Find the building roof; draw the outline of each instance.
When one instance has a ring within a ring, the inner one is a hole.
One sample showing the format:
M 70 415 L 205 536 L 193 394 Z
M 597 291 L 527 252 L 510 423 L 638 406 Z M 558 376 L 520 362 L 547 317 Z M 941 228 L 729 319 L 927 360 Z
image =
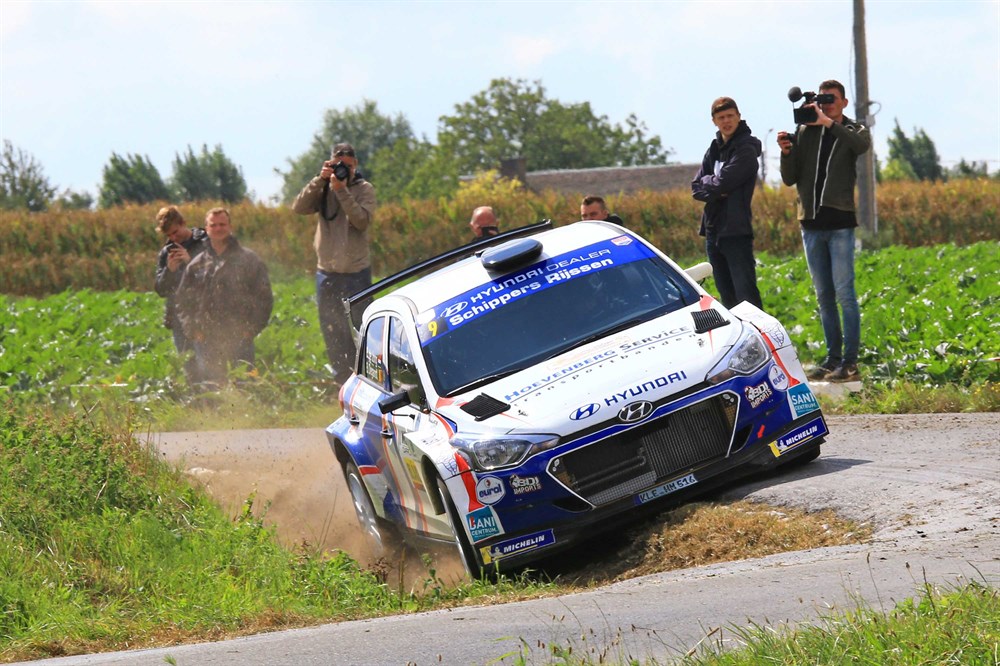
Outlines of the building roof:
M 678 189 L 689 189 L 690 183 L 701 165 L 695 164 L 659 165 L 552 170 L 528 172 L 524 175 L 526 186 L 533 191 L 553 190 L 563 194 L 578 194 L 608 196 L 634 192 L 642 190 L 663 191 Z

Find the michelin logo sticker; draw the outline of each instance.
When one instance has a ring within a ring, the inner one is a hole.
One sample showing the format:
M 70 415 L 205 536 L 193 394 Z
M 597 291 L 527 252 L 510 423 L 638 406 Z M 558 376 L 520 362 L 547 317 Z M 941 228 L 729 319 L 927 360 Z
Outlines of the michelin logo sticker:
M 825 435 L 828 431 L 822 418 L 816 418 L 805 425 L 780 437 L 774 442 L 770 444 L 773 454 L 778 457 L 799 446 L 818 437 Z
M 549 529 L 544 531 L 497 543 L 480 549 L 485 565 L 510 556 L 552 545 L 555 541 L 553 530 Z

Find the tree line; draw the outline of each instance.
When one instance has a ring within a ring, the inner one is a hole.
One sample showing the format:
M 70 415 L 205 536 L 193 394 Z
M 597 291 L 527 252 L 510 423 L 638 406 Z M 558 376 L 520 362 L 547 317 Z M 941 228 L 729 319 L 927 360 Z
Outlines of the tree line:
M 502 159 L 526 156 L 531 170 L 667 164 L 672 151 L 633 114 L 622 123 L 612 123 L 606 116 L 595 114 L 589 102 L 567 104 L 548 96 L 540 81 L 501 78 L 439 118 L 437 143 L 416 136 L 408 119 L 401 113 L 394 116 L 381 113 L 375 101 L 366 99 L 352 107 L 327 110 L 309 145 L 301 154 L 287 159 L 287 170 L 274 169 L 283 179 L 279 200 L 287 205 L 329 156 L 330 146 L 339 141 L 350 141 L 356 150 L 365 176 L 377 185 L 380 202 L 449 197 L 457 190 L 460 177 L 498 168 Z M 209 150 L 205 144 L 197 154 L 189 145 L 183 154 L 175 154 L 172 176 L 165 180 L 146 155 L 113 153 L 104 168 L 96 203 L 100 207 L 168 200 L 177 202 L 215 200 L 233 203 L 252 197 L 239 166 L 226 156 L 220 144 Z M 88 192 L 57 191 L 45 175 L 42 166 L 32 156 L 5 139 L 0 166 L 0 208 L 39 211 L 52 207 L 89 208 L 96 202 Z M 989 176 L 987 164 L 961 160 L 952 170 L 943 168 L 932 139 L 919 127 L 909 138 L 895 121 L 886 165 L 877 164 L 878 180 L 937 180 Z

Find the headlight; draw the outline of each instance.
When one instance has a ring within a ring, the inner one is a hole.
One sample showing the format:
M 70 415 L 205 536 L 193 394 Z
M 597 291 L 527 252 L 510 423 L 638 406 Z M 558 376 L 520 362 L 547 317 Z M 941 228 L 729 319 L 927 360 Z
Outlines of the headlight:
M 467 435 L 454 437 L 450 442 L 464 453 L 470 464 L 476 471 L 491 471 L 513 466 L 518 464 L 530 455 L 556 446 L 559 441 L 558 437 L 551 435 L 520 435 L 500 437 L 479 437 Z
M 770 356 L 765 344 L 758 333 L 748 326 L 744 335 L 728 354 L 709 372 L 707 379 L 710 383 L 717 384 L 739 375 L 750 375 L 766 363 Z

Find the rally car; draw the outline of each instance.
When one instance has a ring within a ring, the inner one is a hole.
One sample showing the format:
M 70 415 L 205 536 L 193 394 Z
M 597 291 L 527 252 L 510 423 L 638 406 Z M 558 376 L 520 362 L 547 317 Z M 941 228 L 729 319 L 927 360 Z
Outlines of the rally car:
M 329 442 L 343 470 L 359 520 L 375 548 L 385 548 L 389 539 L 454 542 L 469 574 L 476 576 L 520 567 L 650 510 L 659 510 L 758 469 L 815 459 L 828 429 L 785 328 L 775 318 L 745 302 L 729 310 L 699 286 L 708 264 L 685 271 L 638 234 L 612 223 L 589 220 L 555 228 L 546 221 L 459 248 L 378 283 L 348 299 L 347 309 L 365 307 L 359 328 L 357 372 L 340 389 L 343 414 L 326 429 Z

